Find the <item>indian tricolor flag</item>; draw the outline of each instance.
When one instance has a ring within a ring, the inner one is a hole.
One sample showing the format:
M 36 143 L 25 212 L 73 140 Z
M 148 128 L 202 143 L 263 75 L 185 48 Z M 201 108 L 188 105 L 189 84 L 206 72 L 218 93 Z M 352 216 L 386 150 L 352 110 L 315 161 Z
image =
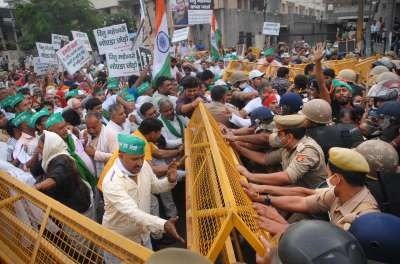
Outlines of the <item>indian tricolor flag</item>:
M 214 60 L 218 60 L 220 57 L 218 45 L 221 40 L 221 33 L 219 29 L 218 28 L 216 18 L 214 12 L 211 18 L 211 32 L 210 36 L 211 48 L 211 58 Z
M 170 56 L 169 52 L 170 44 L 168 34 L 168 27 L 167 23 L 166 14 L 165 4 L 164 0 L 156 0 L 156 36 L 154 40 L 154 50 L 153 55 L 154 53 L 153 64 L 153 80 L 160 76 L 164 76 L 171 77 L 170 60 Z

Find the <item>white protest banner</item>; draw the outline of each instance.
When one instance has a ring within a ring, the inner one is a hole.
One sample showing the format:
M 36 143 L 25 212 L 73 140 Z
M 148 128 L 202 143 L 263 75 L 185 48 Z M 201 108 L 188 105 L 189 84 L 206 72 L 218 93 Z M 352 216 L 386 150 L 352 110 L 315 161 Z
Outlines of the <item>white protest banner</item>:
M 36 42 L 36 47 L 38 52 L 38 56 L 40 57 L 42 62 L 53 63 L 57 63 L 57 57 L 54 49 L 52 44 Z
M 109 77 L 117 77 L 130 76 L 135 74 L 139 74 L 139 65 L 137 61 L 136 55 L 134 51 L 128 51 L 120 51 L 110 52 L 106 54 L 107 65 L 108 67 Z
M 261 32 L 265 35 L 268 35 L 279 36 L 280 28 L 280 23 L 270 22 L 264 22 L 263 27 L 263 31 Z
M 57 50 L 57 55 L 62 63 L 64 67 L 68 72 L 71 75 L 82 68 L 90 59 L 90 57 L 89 53 L 84 46 L 84 45 L 77 40 L 73 40 L 58 51 Z
M 132 49 L 133 44 L 129 37 L 126 23 L 120 24 L 93 30 L 100 55 L 103 55 L 109 52 L 112 52 Z
M 71 31 L 74 41 L 75 39 L 82 42 L 82 43 L 88 51 L 92 51 L 91 45 L 88 37 L 87 33 L 76 31 Z
M 188 39 L 189 29 L 189 27 L 187 27 L 180 29 L 176 30 L 173 32 L 172 43 L 174 43 Z
M 51 34 L 53 48 L 56 50 L 59 50 L 62 46 L 62 42 L 64 42 L 64 44 L 69 42 L 69 37 L 65 35 L 53 34 Z
M 47 74 L 53 70 L 57 69 L 58 66 L 59 65 L 46 62 L 41 61 L 41 58 L 39 57 L 35 57 L 33 58 L 33 62 L 34 72 L 39 76 L 45 75 Z
M 188 25 L 205 24 L 210 24 L 211 19 L 213 10 L 213 0 L 189 0 L 188 17 Z

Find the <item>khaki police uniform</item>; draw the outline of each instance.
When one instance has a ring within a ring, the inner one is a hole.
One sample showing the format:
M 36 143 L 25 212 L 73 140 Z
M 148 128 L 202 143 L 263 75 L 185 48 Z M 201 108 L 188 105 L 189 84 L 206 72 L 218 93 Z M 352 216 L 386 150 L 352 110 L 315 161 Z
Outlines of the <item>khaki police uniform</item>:
M 323 152 L 320 146 L 310 137 L 305 136 L 298 141 L 297 145 L 290 150 L 283 148 L 281 158 L 282 169 L 287 173 L 292 184 L 295 185 L 307 188 L 314 188 L 323 181 L 326 179 L 326 166 Z M 302 127 L 305 119 L 304 115 L 287 115 L 285 116 L 275 116 L 274 120 L 277 128 L 277 130 L 282 130 Z
M 372 212 L 379 212 L 378 205 L 375 199 L 367 188 L 363 186 L 363 189 L 355 195 L 349 200 L 342 204 L 336 196 L 335 196 L 333 188 L 329 188 L 319 189 L 316 194 L 306 197 L 306 202 L 307 206 L 312 213 L 320 213 L 327 212 L 329 213 L 330 221 L 334 224 L 346 230 L 350 227 L 351 223 L 360 215 Z

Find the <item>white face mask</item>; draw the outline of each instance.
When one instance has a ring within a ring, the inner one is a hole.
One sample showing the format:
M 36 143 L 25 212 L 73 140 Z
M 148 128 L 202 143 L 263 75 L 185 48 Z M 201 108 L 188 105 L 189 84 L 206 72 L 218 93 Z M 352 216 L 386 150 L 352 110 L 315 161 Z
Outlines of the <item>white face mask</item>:
M 248 84 L 246 82 L 241 84 L 238 86 L 242 89 L 245 89 L 243 88 L 247 87 Z
M 333 188 L 336 186 L 332 184 L 330 180 L 336 175 L 334 174 L 332 175 L 328 178 L 327 177 L 326 182 L 329 188 Z

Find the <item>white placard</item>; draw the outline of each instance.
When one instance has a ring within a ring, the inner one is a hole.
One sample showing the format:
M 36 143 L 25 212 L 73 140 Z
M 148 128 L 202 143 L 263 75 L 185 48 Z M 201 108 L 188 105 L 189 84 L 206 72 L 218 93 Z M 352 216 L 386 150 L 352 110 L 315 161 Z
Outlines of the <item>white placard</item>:
M 190 10 L 189 8 L 188 13 L 188 23 L 189 25 L 206 24 L 210 24 L 211 19 L 213 10 Z
M 74 41 L 75 39 L 81 42 L 85 47 L 88 51 L 92 51 L 91 45 L 87 34 L 88 33 L 76 31 L 71 31 Z
M 40 57 L 34 57 L 32 61 L 33 61 L 34 72 L 39 76 L 48 74 L 50 72 L 57 69 L 58 66 L 59 65 L 46 62 L 43 62 Z
M 180 29 L 176 30 L 173 32 L 172 43 L 175 43 L 180 41 L 187 40 L 188 38 L 189 31 L 189 27 L 187 27 Z
M 132 41 L 129 38 L 126 22 L 125 24 L 120 24 L 93 30 L 95 36 L 98 49 L 101 56 L 109 52 L 112 52 L 132 49 L 133 45 Z
M 270 22 L 264 22 L 263 27 L 263 32 L 261 32 L 265 35 L 268 35 L 279 36 L 280 28 L 280 23 Z
M 51 34 L 53 48 L 56 50 L 59 50 L 61 47 L 62 42 L 68 43 L 69 41 L 69 37 L 65 35 L 53 34 Z
M 58 51 L 57 50 L 57 55 L 64 67 L 68 72 L 71 75 L 82 68 L 85 64 L 89 62 L 90 58 L 89 52 L 86 49 L 82 43 L 77 40 L 73 40 Z
M 139 74 L 139 65 L 137 61 L 136 55 L 134 51 L 116 51 L 114 52 L 110 52 L 106 54 L 107 65 L 110 78 L 111 77 L 117 77 L 130 76 L 135 74 Z
M 57 57 L 54 49 L 52 44 L 37 42 L 36 43 L 36 47 L 38 52 L 38 56 L 41 58 L 41 62 L 54 63 L 58 62 L 57 61 Z

